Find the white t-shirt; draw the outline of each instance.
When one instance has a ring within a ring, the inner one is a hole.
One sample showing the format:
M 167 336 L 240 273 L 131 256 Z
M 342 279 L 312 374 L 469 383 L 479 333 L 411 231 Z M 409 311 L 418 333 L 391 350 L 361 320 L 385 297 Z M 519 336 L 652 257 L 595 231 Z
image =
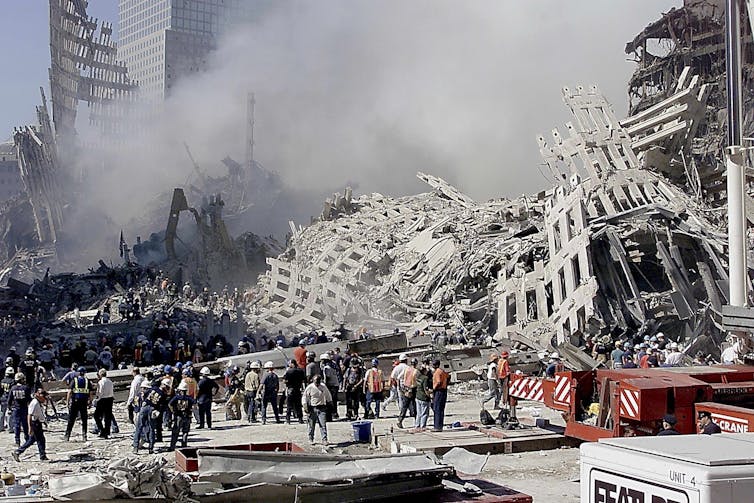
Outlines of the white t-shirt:
M 497 364 L 494 360 L 488 364 L 487 373 L 487 379 L 489 379 L 493 380 L 497 379 Z
M 106 377 L 101 377 L 98 383 L 98 389 L 97 396 L 100 398 L 114 398 L 113 388 L 113 384 L 111 380 Z
M 38 399 L 34 398 L 30 403 L 28 409 L 28 414 L 32 416 L 32 419 L 37 421 L 44 422 L 46 418 L 45 417 L 44 409 Z

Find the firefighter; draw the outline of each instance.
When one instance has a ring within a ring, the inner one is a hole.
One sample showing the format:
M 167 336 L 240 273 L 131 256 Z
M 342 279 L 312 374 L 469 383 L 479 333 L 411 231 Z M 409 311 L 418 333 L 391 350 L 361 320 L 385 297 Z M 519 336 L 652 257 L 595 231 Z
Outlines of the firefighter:
M 18 448 L 21 444 L 20 439 L 21 432 L 23 432 L 25 442 L 29 437 L 27 416 L 28 410 L 28 406 L 31 400 L 31 391 L 26 382 L 25 374 L 18 372 L 14 376 L 15 384 L 9 389 L 8 404 L 8 408 L 11 414 L 13 425 L 13 430 L 15 437 L 15 443 Z
M 12 366 L 5 367 L 4 377 L 0 382 L 0 431 L 7 429 L 11 430 L 11 418 L 8 413 L 8 400 L 11 387 L 16 383 L 14 378 L 15 372 Z
M 170 451 L 175 450 L 177 441 L 180 434 L 182 448 L 186 447 L 190 428 L 193 405 L 195 400 L 187 394 L 189 387 L 185 381 L 179 384 L 176 390 L 176 395 L 172 398 L 168 404 L 168 408 L 172 411 L 173 419 Z
M 712 419 L 711 413 L 708 411 L 700 411 L 698 414 L 698 421 L 700 433 L 709 435 L 714 434 L 721 433 L 721 429 L 719 425 L 715 423 Z
M 205 421 L 208 428 L 212 428 L 211 406 L 214 396 L 220 388 L 214 380 L 210 378 L 211 371 L 207 366 L 203 366 L 200 372 L 200 379 L 197 386 L 198 390 L 197 395 L 197 400 L 199 415 L 199 424 L 197 429 L 204 429 Z
M 662 429 L 658 432 L 657 436 L 662 436 L 679 435 L 679 432 L 674 428 L 677 422 L 676 417 L 672 414 L 667 414 L 663 417 L 662 424 Z
M 228 384 L 227 388 L 228 398 L 226 404 L 226 420 L 241 420 L 241 404 L 243 401 L 243 384 L 239 378 L 240 370 L 238 366 L 233 366 L 228 379 Z
M 68 442 L 77 416 L 81 417 L 82 427 L 82 433 L 83 441 L 87 441 L 87 409 L 91 401 L 91 396 L 89 383 L 85 375 L 87 370 L 83 367 L 78 367 L 78 376 L 72 380 L 71 385 L 67 394 L 67 401 L 69 409 L 69 417 L 64 440 Z
M 258 395 L 262 400 L 262 425 L 266 424 L 266 413 L 268 404 L 271 404 L 275 415 L 276 423 L 281 423 L 278 406 L 279 379 L 274 370 L 274 365 L 272 361 L 268 361 L 263 365 L 267 372 L 261 379 Z

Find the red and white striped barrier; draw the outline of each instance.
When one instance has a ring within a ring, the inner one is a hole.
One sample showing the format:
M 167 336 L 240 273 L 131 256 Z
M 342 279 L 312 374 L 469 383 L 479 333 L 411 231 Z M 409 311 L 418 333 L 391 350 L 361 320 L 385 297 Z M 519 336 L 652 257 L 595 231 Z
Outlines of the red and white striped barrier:
M 639 420 L 639 392 L 634 390 L 626 389 L 621 389 L 620 396 L 620 405 L 619 407 L 620 415 L 629 418 Z
M 570 376 L 566 375 L 555 375 L 555 388 L 553 400 L 556 404 L 565 405 L 570 405 L 571 399 L 571 395 Z
M 511 381 L 509 388 L 509 395 L 521 399 L 538 401 L 543 402 L 544 398 L 544 392 L 542 388 L 542 383 L 540 379 L 533 377 L 522 377 Z

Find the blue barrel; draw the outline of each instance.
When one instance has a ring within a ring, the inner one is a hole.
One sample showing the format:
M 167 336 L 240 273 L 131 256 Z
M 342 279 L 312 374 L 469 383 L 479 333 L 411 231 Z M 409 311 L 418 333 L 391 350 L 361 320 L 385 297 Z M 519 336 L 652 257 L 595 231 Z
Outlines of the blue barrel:
M 371 431 L 372 421 L 358 421 L 352 423 L 354 436 L 354 441 L 361 443 L 367 443 L 371 442 Z

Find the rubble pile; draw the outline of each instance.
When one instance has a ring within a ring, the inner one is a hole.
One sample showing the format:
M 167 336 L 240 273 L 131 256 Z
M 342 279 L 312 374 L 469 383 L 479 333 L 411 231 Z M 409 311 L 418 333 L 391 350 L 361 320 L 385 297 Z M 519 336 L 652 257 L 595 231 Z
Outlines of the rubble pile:
M 321 218 L 307 228 L 296 229 L 286 252 L 276 259 L 267 259 L 270 269 L 261 282 L 265 294 L 251 319 L 260 325 L 300 331 L 345 320 L 351 323 L 367 318 L 398 320 L 418 329 L 438 322 L 465 327 L 471 335 L 488 332 L 538 349 L 567 342 L 582 345 L 586 336 L 629 334 L 639 336 L 665 328 L 681 341 L 715 329 L 715 314 L 726 299 L 725 233 L 712 208 L 652 167 L 661 159 L 674 164 L 682 162 L 704 120 L 709 87 L 687 69 L 680 74 L 672 95 L 620 122 L 596 87 L 563 90 L 564 101 L 574 116 L 565 136 L 554 129 L 552 142 L 539 137 L 540 151 L 557 184 L 552 190 L 514 200 L 476 202 L 441 179 L 420 173 L 419 177 L 432 187 L 434 192 L 397 199 L 374 193 L 355 198 L 348 192 L 327 202 Z

